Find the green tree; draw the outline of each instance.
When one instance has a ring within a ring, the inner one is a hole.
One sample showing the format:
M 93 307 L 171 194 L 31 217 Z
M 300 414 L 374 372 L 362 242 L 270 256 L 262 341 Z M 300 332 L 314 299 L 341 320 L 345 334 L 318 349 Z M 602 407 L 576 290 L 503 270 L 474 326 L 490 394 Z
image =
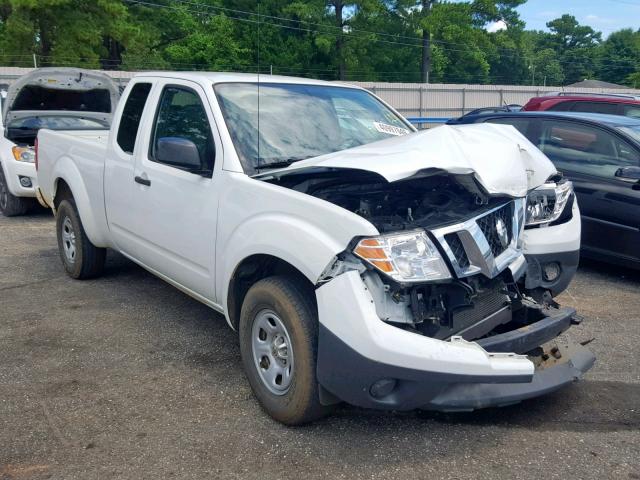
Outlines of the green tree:
M 126 41 L 126 48 L 123 55 L 123 66 L 128 69 L 164 69 L 169 68 L 179 70 L 241 70 L 250 60 L 247 56 L 249 49 L 243 47 L 236 39 L 233 21 L 225 15 L 224 11 L 213 8 L 203 8 L 196 10 L 187 4 L 177 2 L 170 8 L 161 8 L 138 5 L 132 6 L 129 11 L 131 23 L 138 27 L 127 32 Z M 210 7 L 220 6 L 217 2 L 209 2 Z
M 615 83 L 623 83 L 627 77 L 640 69 L 640 32 L 635 32 L 631 29 L 624 29 L 613 33 L 602 43 L 598 53 L 597 62 L 598 77 L 603 80 Z
M 553 49 L 548 48 L 537 52 L 532 62 L 531 67 L 532 83 L 551 85 L 562 85 L 564 81 L 564 71 L 556 53 Z
M 0 50 L 5 63 L 16 65 L 23 64 L 33 52 L 40 57 L 42 64 L 70 64 L 91 67 L 102 67 L 101 59 L 108 59 L 117 49 L 109 49 L 108 45 L 119 42 L 124 30 L 123 23 L 127 16 L 127 9 L 120 0 L 98 0 L 91 2 L 79 0 L 2 0 L 0 7 L 4 15 L 2 36 L 0 40 Z
M 633 88 L 637 89 L 640 88 L 640 70 L 629 75 L 625 78 L 625 83 Z
M 453 83 L 486 83 L 489 79 L 489 73 L 490 67 L 486 52 L 490 45 L 489 39 L 486 31 L 473 25 L 473 17 L 474 13 L 471 3 L 445 3 L 436 5 L 429 16 L 425 21 L 425 26 L 430 30 L 439 50 L 444 53 L 437 56 L 445 65 L 438 65 L 438 69 L 443 74 L 436 76 L 435 80 Z
M 594 30 L 588 26 L 580 25 L 574 16 L 566 14 L 559 18 L 548 22 L 547 26 L 551 32 L 543 43 L 544 48 L 551 48 L 555 50 L 563 67 L 566 83 L 573 83 L 593 76 L 596 69 L 595 59 L 598 46 L 601 40 L 601 33 Z

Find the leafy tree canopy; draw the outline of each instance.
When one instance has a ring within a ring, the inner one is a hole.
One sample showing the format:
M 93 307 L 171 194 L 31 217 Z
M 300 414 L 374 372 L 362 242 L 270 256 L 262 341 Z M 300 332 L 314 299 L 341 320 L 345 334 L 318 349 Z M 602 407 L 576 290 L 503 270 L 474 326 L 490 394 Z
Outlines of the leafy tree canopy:
M 548 31 L 527 30 L 516 9 L 527 0 L 470 0 L 463 2 L 438 0 L 250 0 L 0 0 L 0 62 L 5 65 L 31 66 L 35 55 L 39 65 L 70 65 L 94 68 L 139 70 L 160 69 L 257 71 L 332 79 L 410 82 L 423 81 L 461 83 L 528 84 L 563 85 L 590 77 L 640 87 L 640 30 L 622 29 L 603 39 L 601 33 L 566 14 L 547 23 Z M 495 22 L 506 28 L 488 29 Z

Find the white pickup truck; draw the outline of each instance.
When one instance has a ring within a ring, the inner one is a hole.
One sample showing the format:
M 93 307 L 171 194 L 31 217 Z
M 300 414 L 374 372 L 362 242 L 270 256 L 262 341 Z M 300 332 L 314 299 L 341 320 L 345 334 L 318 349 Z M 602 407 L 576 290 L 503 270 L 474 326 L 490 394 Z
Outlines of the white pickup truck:
M 404 410 L 417 408 L 453 411 L 511 404 L 552 391 L 582 377 L 596 358 L 581 344 L 556 338 L 578 320 L 574 309 L 560 307 L 547 295 L 531 295 L 541 284 L 526 289 L 527 254 L 552 256 L 579 247 L 580 224 L 570 182 L 563 181 L 547 158 L 512 127 L 496 125 L 444 126 L 419 133 L 393 109 L 364 89 L 305 79 L 244 74 L 163 72 L 137 75 L 127 86 L 109 131 L 59 133 L 41 129 L 38 138 L 38 179 L 43 199 L 55 210 L 58 243 L 63 266 L 73 278 L 95 277 L 102 271 L 106 248 L 112 248 L 225 316 L 230 326 L 238 332 L 243 364 L 253 392 L 269 415 L 286 424 L 299 424 L 318 418 L 340 401 L 364 407 Z
M 33 70 L 10 85 L 6 92 L 0 92 L 3 97 L 1 104 L 0 135 L 0 214 L 7 216 L 23 215 L 34 204 L 37 191 L 34 144 L 39 129 L 66 130 L 108 129 L 119 97 L 118 86 L 104 73 L 74 68 L 51 67 Z

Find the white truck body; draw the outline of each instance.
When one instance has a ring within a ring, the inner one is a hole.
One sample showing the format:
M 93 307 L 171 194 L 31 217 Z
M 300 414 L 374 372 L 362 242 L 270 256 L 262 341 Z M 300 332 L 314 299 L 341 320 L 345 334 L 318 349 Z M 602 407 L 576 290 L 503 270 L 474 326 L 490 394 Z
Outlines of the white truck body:
M 570 218 L 559 225 L 524 230 L 527 194 L 548 184 L 557 171 L 546 157 L 513 128 L 494 125 L 446 126 L 418 133 L 390 107 L 367 93 L 365 100 L 384 110 L 389 125 L 374 124 L 378 132 L 393 132 L 389 138 L 297 161 L 286 168 L 248 169 L 240 139 L 243 126 L 229 111 L 229 101 L 220 92 L 258 86 L 257 95 L 288 91 L 304 100 L 304 89 L 339 89 L 345 97 L 366 95 L 362 89 L 306 79 L 244 74 L 163 72 L 139 75 L 130 82 L 116 111 L 110 132 L 65 133 L 41 130 L 38 137 L 38 178 L 43 200 L 55 210 L 65 198 L 72 198 L 88 240 L 94 247 L 114 249 L 195 298 L 224 314 L 230 326 L 243 332 L 241 310 L 246 289 L 239 287 L 240 278 L 262 279 L 255 270 L 274 268 L 271 275 L 284 269 L 307 286 L 317 308 L 317 377 L 322 405 L 342 400 L 371 408 L 426 408 L 464 410 L 511 403 L 559 388 L 589 369 L 594 357 L 580 346 L 569 346 L 558 366 L 538 371 L 530 354 L 534 345 L 513 352 L 500 335 L 478 339 L 469 332 L 496 313 L 459 329 L 452 314 L 445 313 L 432 325 L 438 334 L 417 334 L 433 312 L 416 313 L 428 297 L 425 289 L 451 288 L 426 282 L 394 281 L 357 256 L 355 241 L 395 234 L 364 207 L 354 210 L 325 193 L 312 193 L 311 185 L 321 176 L 330 176 L 333 183 L 353 177 L 355 182 L 374 182 L 379 188 L 418 188 L 430 181 L 432 194 L 439 181 L 455 183 L 455 191 L 467 189 L 489 202 L 476 213 L 462 214 L 462 222 L 449 222 L 427 231 L 431 242 L 440 243 L 442 277 L 454 283 L 521 282 L 527 266 L 522 245 L 544 255 L 579 249 L 580 226 L 575 201 L 564 214 Z M 161 141 L 154 132 L 167 126 L 157 120 L 167 92 L 188 92 L 200 101 L 211 130 L 215 161 L 210 172 L 188 171 L 153 159 L 153 150 Z M 567 329 L 575 312 L 536 304 L 529 298 L 520 298 L 518 305 L 536 310 L 545 341 Z M 130 152 L 122 149 L 120 126 L 129 96 L 136 85 L 148 90 Z M 413 208 L 400 207 L 392 219 L 405 225 L 397 230 L 424 237 L 424 228 L 414 229 Z M 456 253 L 446 239 L 458 234 L 466 253 Z M 279 112 L 264 96 L 264 106 L 255 105 L 259 125 L 260 107 L 273 116 Z M 496 220 L 489 233 L 477 226 L 489 218 Z M 252 383 L 252 387 L 269 413 L 280 419 L 285 418 L 273 412 Z M 487 235 L 500 237 L 502 246 L 495 252 Z M 238 95 L 232 107 L 254 108 Z M 560 232 L 551 243 L 546 239 L 556 231 Z M 345 125 L 352 118 L 339 113 Z M 522 331 L 524 342 L 533 340 Z

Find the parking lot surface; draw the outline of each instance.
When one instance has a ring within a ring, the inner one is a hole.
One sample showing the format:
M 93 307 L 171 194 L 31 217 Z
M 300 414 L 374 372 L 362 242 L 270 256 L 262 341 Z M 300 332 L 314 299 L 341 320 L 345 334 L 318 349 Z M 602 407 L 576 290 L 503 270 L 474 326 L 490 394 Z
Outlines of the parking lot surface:
M 583 381 L 549 396 L 506 408 L 459 414 L 378 412 L 343 406 L 334 415 L 309 426 L 290 429 L 275 422 L 263 413 L 252 395 L 242 372 L 237 339 L 221 316 L 113 252 L 109 252 L 106 273 L 101 279 L 81 282 L 69 279 L 63 272 L 57 252 L 53 218 L 46 212 L 19 218 L 0 218 L 0 479 L 215 478 L 347 478 L 435 478 L 476 479 L 519 478 L 640 479 L 640 273 L 594 263 L 584 263 L 570 288 L 559 301 L 577 308 L 586 321 L 570 331 L 577 340 L 595 339 L 590 345 L 599 360 Z

